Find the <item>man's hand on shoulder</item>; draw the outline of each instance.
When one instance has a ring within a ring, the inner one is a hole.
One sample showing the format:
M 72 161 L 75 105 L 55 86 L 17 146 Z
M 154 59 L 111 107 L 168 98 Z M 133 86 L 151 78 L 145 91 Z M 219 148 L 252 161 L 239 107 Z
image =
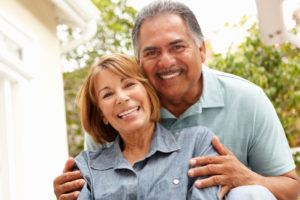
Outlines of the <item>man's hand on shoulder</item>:
M 229 190 L 238 186 L 247 185 L 253 185 L 260 176 L 254 172 L 249 169 L 235 157 L 233 153 L 231 152 L 223 145 L 221 143 L 215 135 L 212 141 L 214 147 L 221 156 L 208 156 L 192 158 L 190 162 L 191 166 L 200 166 L 190 169 L 187 174 L 191 177 L 205 176 L 209 175 L 210 177 L 196 181 L 195 186 L 199 188 L 203 188 L 212 186 L 217 185 L 222 185 L 220 193 L 221 200 L 229 191 Z
M 85 183 L 85 181 L 82 177 L 82 175 L 79 170 L 75 171 L 73 171 L 74 166 L 75 162 L 74 158 L 69 158 L 66 163 L 62 174 L 56 177 L 53 182 L 54 190 L 57 200 L 76 200 L 81 192 L 77 191 L 75 191 L 81 189 Z

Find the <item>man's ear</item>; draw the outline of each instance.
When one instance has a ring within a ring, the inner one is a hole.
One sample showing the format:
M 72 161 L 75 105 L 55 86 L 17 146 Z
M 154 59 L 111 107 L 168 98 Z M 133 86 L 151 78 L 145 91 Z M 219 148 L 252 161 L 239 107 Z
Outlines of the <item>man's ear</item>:
M 139 59 L 135 57 L 135 59 L 139 67 L 140 66 L 141 68 L 141 63 Z
M 204 63 L 206 59 L 206 50 L 205 43 L 203 40 L 202 43 L 199 48 L 200 52 L 200 55 L 202 63 Z
M 146 75 L 142 66 L 141 60 L 140 60 L 136 58 L 135 58 L 138 65 L 141 69 L 144 76 L 146 77 Z

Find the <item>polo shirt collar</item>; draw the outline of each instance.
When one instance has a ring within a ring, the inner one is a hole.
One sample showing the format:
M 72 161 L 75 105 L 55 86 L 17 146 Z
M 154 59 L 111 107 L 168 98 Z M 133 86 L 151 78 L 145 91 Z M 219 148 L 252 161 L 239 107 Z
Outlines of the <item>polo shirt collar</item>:
M 190 115 L 201 113 L 203 108 L 209 108 L 224 107 L 224 95 L 221 89 L 222 88 L 215 71 L 209 68 L 204 65 L 202 65 L 203 86 L 203 90 L 200 99 L 182 114 L 179 118 L 183 118 L 187 116 L 192 116 Z M 173 118 L 177 118 L 165 108 L 162 107 L 161 111 L 161 115 L 162 119 Z
M 120 146 L 121 139 L 119 135 L 118 135 L 113 145 L 108 148 L 103 149 L 101 155 L 96 157 L 93 162 L 93 159 L 91 165 L 93 169 L 103 170 L 112 169 L 110 168 L 117 169 L 132 169 L 132 167 L 124 157 L 121 151 Z M 149 152 L 143 160 L 152 156 L 157 152 L 168 153 L 176 151 L 180 149 L 180 147 L 177 142 L 173 134 L 157 122 L 151 145 Z

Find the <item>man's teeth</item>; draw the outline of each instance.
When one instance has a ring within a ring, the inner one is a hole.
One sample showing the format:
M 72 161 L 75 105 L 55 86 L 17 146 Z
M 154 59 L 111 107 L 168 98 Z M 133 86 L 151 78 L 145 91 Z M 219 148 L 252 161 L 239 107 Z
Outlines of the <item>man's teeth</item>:
M 175 72 L 175 73 L 165 75 L 161 75 L 159 76 L 163 79 L 169 79 L 177 76 L 181 73 L 179 72 Z
M 128 116 L 139 109 L 139 106 L 136 107 L 126 111 L 119 114 L 118 113 L 118 117 L 123 118 L 127 117 Z

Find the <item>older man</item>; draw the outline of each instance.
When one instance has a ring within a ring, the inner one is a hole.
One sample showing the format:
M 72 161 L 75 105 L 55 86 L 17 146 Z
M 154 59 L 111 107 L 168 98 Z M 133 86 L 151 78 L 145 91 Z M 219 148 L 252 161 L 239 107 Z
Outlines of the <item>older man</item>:
M 158 1 L 148 5 L 137 15 L 132 35 L 133 42 L 136 58 L 148 79 L 158 92 L 162 106 L 162 124 L 169 129 L 177 129 L 192 126 L 201 125 L 209 127 L 218 137 L 213 139 L 214 146 L 222 156 L 215 157 L 199 157 L 191 160 L 191 165 L 200 166 L 189 170 L 188 175 L 192 177 L 211 175 L 210 177 L 196 182 L 196 186 L 200 188 L 215 185 L 222 185 L 221 198 L 231 189 L 238 186 L 251 185 L 260 185 L 266 187 L 279 199 L 297 199 L 300 183 L 295 171 L 295 165 L 291 155 L 284 131 L 272 105 L 261 89 L 255 85 L 239 77 L 210 69 L 203 65 L 205 58 L 205 45 L 200 27 L 192 11 L 183 4 L 170 1 Z M 63 174 L 57 177 L 54 182 L 55 193 L 58 199 L 75 199 L 79 192 L 65 193 L 81 187 L 83 180 L 77 180 L 80 176 L 80 172 L 70 172 L 75 162 L 71 158 L 67 163 Z M 86 149 L 94 149 L 99 147 L 87 136 L 86 141 Z

